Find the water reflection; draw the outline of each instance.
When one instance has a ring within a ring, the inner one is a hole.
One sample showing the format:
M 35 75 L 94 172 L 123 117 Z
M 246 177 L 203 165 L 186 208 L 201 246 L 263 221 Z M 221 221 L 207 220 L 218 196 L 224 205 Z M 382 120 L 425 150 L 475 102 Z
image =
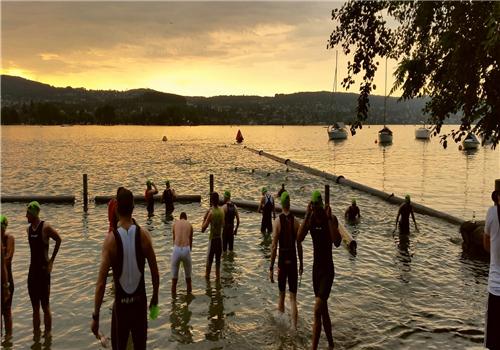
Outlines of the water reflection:
M 398 252 L 397 256 L 397 264 L 401 272 L 399 276 L 402 282 L 406 283 L 410 282 L 409 278 L 409 274 L 411 271 L 411 263 L 413 254 L 410 250 L 411 246 L 410 236 L 409 234 L 399 233 L 397 237 L 395 235 L 394 237 L 396 244 Z
M 235 271 L 234 260 L 236 256 L 235 252 L 228 251 L 226 252 L 225 252 L 223 256 L 222 267 L 222 277 L 221 275 L 222 280 L 221 280 L 223 287 L 230 287 L 234 286 L 235 282 L 235 278 L 234 278 L 233 274 Z
M 43 343 L 39 342 L 41 341 L 41 337 L 39 335 L 38 337 L 34 337 L 34 342 L 32 346 L 31 347 L 32 350 L 49 350 L 51 349 L 52 341 L 52 336 L 50 336 L 44 337 L 44 339 Z
M 193 342 L 192 326 L 190 324 L 192 313 L 189 309 L 189 305 L 194 298 L 191 294 L 185 295 L 172 298 L 170 318 L 171 328 L 171 337 L 170 341 L 178 342 L 182 344 L 187 344 Z
M 220 282 L 214 282 L 215 286 L 212 286 L 212 282 L 207 279 L 206 294 L 210 299 L 210 302 L 208 312 L 208 321 L 209 319 L 208 330 L 205 335 L 206 339 L 212 341 L 216 341 L 220 340 L 224 338 L 224 331 L 225 323 L 224 308 L 223 301 L 222 290 Z
M 266 260 L 270 259 L 271 254 L 271 250 L 270 248 L 272 241 L 272 234 L 268 233 L 261 233 L 262 237 L 262 240 L 260 244 L 260 249 L 263 255 Z

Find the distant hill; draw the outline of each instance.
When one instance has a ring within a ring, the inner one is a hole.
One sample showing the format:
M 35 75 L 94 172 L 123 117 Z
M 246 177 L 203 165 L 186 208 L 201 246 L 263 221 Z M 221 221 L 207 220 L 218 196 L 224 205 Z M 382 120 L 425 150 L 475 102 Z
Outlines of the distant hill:
M 1 75 L 2 124 L 16 124 L 20 123 L 35 124 L 83 123 L 102 124 L 163 124 L 167 125 L 202 124 L 328 124 L 336 120 L 348 122 L 355 118 L 358 95 L 353 93 L 311 92 L 301 92 L 290 94 L 277 94 L 273 97 L 243 96 L 189 97 L 142 88 L 125 91 L 107 90 L 88 90 L 84 88 L 58 87 L 14 76 Z M 426 118 L 421 113 L 426 100 L 421 99 L 398 102 L 397 98 L 388 97 L 387 102 L 387 124 L 415 124 Z M 370 101 L 371 105 L 368 123 L 382 123 L 384 96 L 371 96 Z

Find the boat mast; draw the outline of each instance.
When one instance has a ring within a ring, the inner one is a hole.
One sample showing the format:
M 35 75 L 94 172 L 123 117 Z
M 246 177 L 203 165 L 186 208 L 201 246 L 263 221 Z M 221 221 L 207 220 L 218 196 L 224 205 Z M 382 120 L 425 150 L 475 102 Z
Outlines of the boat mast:
M 336 101 L 337 83 L 337 68 L 338 54 L 338 50 L 336 50 L 335 61 L 334 82 L 333 80 L 333 97 L 332 95 L 333 107 L 334 117 L 335 121 L 337 119 L 335 114 L 336 110 Z
M 385 65 L 385 78 L 384 99 L 384 112 L 383 116 L 384 120 L 384 129 L 386 126 L 386 112 L 387 94 L 387 58 L 386 56 Z

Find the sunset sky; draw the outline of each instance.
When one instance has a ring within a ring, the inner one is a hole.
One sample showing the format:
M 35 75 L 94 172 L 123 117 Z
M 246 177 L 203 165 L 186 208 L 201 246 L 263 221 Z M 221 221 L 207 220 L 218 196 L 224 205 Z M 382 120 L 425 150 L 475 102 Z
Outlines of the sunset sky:
M 327 50 L 326 45 L 335 23 L 331 19 L 331 9 L 342 6 L 340 2 L 88 2 L 2 2 L 2 73 L 20 76 L 58 86 L 84 87 L 91 89 L 115 89 L 122 90 L 143 87 L 190 96 L 211 96 L 224 94 L 272 96 L 276 93 L 288 93 L 306 91 L 332 90 L 335 62 L 335 50 Z M 348 57 L 339 52 L 339 82 L 345 74 Z M 384 69 L 377 73 L 375 94 L 383 95 Z M 359 85 L 355 84 L 350 90 L 357 93 Z M 389 87 L 393 79 L 389 72 Z M 345 91 L 339 84 L 338 91 Z

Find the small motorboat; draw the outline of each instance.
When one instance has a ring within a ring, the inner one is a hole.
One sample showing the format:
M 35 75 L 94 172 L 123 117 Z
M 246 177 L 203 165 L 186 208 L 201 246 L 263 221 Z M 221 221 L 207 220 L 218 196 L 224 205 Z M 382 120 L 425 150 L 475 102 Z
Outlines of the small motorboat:
M 327 132 L 328 130 L 329 139 L 332 140 L 338 140 L 347 139 L 348 135 L 348 133 L 343 122 L 335 122 L 333 125 L 329 126 Z
M 466 138 L 462 141 L 462 145 L 464 150 L 472 149 L 476 149 L 479 147 L 480 143 L 478 139 L 474 133 L 469 132 Z
M 244 139 L 240 130 L 238 130 L 236 137 L 236 142 L 238 143 L 242 143 Z
M 393 138 L 393 134 L 391 130 L 385 125 L 384 126 L 378 133 L 379 143 L 381 144 L 385 144 L 392 143 Z
M 415 130 L 415 138 L 417 139 L 426 140 L 430 139 L 431 131 L 431 129 L 427 128 L 424 123 L 421 127 Z

